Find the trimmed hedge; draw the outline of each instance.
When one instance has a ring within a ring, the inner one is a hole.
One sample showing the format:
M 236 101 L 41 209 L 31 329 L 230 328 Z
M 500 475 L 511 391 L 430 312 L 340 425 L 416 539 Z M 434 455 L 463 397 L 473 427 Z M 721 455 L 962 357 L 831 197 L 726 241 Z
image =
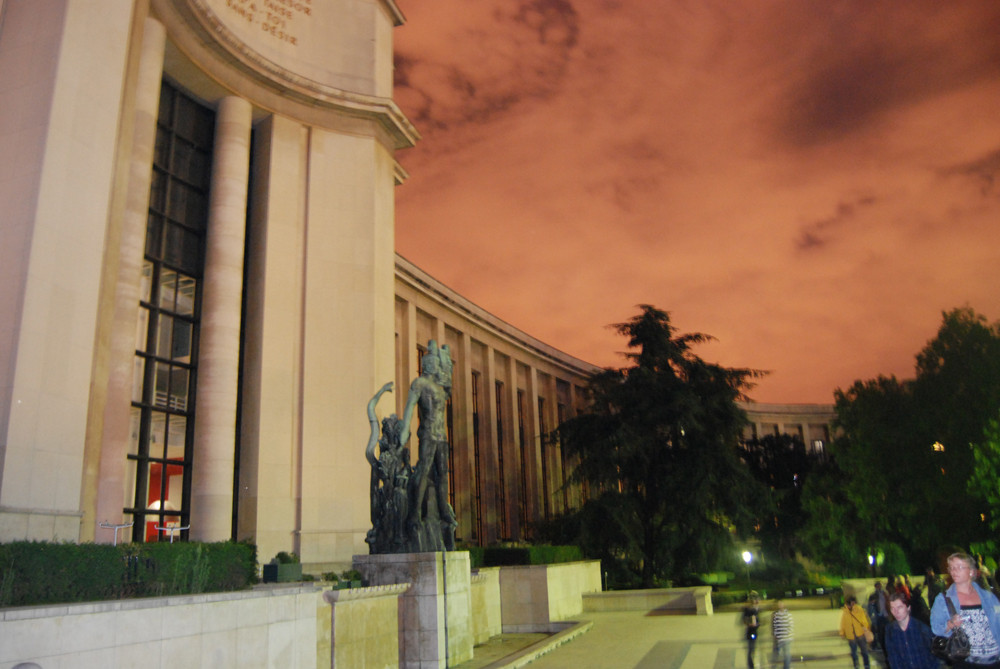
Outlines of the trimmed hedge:
M 228 542 L 208 543 L 188 542 L 111 545 L 34 542 L 0 543 L 0 607 L 35 605 L 238 590 L 247 587 L 256 581 L 257 567 L 256 548 L 253 544 Z
M 551 564 L 583 560 L 582 552 L 578 546 L 561 546 L 539 545 L 537 546 L 515 547 L 490 547 L 482 549 L 482 566 L 506 566 Z

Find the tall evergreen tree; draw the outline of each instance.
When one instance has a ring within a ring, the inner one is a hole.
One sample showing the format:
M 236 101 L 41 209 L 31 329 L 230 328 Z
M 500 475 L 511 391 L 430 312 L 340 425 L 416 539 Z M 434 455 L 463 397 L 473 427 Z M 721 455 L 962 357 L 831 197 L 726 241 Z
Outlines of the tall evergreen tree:
M 705 334 L 677 334 L 667 312 L 642 304 L 640 315 L 612 327 L 627 339 L 631 352 L 624 354 L 632 365 L 600 372 L 590 380 L 588 411 L 562 424 L 558 430 L 563 449 L 579 463 L 572 475 L 574 481 L 587 481 L 596 497 L 581 516 L 616 524 L 620 553 L 630 554 L 645 587 L 652 587 L 656 579 L 712 569 L 721 558 L 720 547 L 729 546 L 733 530 L 748 532 L 758 507 L 767 499 L 737 455 L 746 416 L 736 403 L 762 373 L 756 370 L 728 368 L 704 361 L 692 352 L 692 347 L 711 339 Z M 590 528 L 590 537 L 608 534 L 599 528 Z

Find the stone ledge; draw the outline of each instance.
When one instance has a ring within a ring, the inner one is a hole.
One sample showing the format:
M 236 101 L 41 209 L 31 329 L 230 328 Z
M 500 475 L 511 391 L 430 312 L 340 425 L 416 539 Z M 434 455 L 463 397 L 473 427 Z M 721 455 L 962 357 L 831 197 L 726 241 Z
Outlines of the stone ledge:
M 379 597 L 396 596 L 401 595 L 411 588 L 411 583 L 402 583 L 404 584 L 383 585 L 344 589 L 327 590 L 323 594 L 323 599 L 328 603 L 332 603 Z
M 712 615 L 711 587 L 701 586 L 688 588 L 649 589 L 620 591 L 611 591 L 583 594 L 583 610 L 593 612 L 616 611 L 668 610 L 694 613 L 700 615 Z
M 60 604 L 46 604 L 0 609 L 0 622 L 6 621 L 65 616 L 83 615 L 124 611 L 167 608 L 177 606 L 246 600 L 303 593 L 318 592 L 320 588 L 313 583 L 299 583 L 268 587 L 255 586 L 252 590 L 247 590 L 136 598 Z

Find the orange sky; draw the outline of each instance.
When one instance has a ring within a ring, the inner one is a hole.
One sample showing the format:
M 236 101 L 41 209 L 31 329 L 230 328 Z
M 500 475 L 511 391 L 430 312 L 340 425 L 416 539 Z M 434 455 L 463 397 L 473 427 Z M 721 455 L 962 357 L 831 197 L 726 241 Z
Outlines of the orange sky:
M 968 304 L 992 320 L 1000 319 L 1000 2 L 973 0 L 879 2 L 852 0 L 398 0 L 408 22 L 396 30 L 397 102 L 424 137 L 417 147 L 397 154 L 411 178 L 397 189 L 396 248 L 400 254 L 490 312 L 569 354 L 602 366 L 621 366 L 625 341 L 606 326 L 633 317 L 642 302 L 669 311 L 680 332 L 704 332 L 719 339 L 695 352 L 725 365 L 772 370 L 750 395 L 764 402 L 832 402 L 834 389 L 883 373 L 912 378 L 915 354 L 936 332 L 943 310 Z

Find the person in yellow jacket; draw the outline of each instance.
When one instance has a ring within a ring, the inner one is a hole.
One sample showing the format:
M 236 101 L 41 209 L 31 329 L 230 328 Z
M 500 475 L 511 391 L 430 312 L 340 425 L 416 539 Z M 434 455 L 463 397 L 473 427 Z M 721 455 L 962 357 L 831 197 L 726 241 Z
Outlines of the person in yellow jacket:
M 865 669 L 870 669 L 867 636 L 871 634 L 871 623 L 867 614 L 862 607 L 858 606 L 856 597 L 852 595 L 846 599 L 846 603 L 843 608 L 838 633 L 848 641 L 854 668 L 858 669 L 858 655 L 859 649 L 862 656 Z

